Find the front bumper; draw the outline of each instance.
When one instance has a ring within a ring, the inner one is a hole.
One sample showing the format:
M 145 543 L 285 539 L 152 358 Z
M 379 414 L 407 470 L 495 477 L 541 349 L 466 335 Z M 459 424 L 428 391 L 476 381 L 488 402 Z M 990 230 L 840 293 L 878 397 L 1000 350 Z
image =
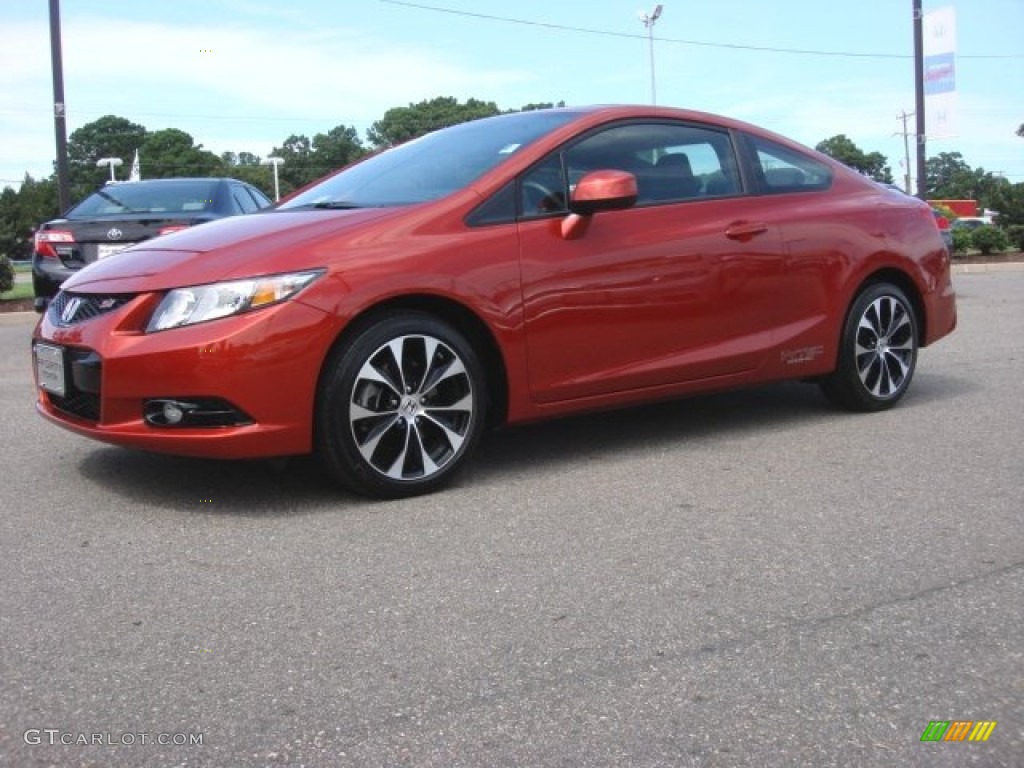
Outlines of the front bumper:
M 65 394 L 61 397 L 40 387 L 37 370 L 37 411 L 51 422 L 81 435 L 112 444 L 172 454 L 221 458 L 249 458 L 300 454 L 312 451 L 315 396 L 321 365 L 338 331 L 333 317 L 296 299 L 236 316 L 150 334 L 143 330 L 161 295 L 143 294 L 125 298 L 113 309 L 64 327 L 53 309 L 46 313 L 35 331 L 33 344 L 43 343 L 63 349 Z M 145 403 L 172 398 L 178 400 L 224 400 L 249 416 L 249 422 L 228 426 L 155 426 L 145 421 Z

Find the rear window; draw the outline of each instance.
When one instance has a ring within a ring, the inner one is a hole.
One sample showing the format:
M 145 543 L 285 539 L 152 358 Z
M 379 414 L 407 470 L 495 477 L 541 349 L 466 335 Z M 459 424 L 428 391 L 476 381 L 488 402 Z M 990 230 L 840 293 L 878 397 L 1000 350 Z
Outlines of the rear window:
M 95 192 L 69 211 L 67 217 L 73 219 L 130 213 L 161 213 L 188 214 L 212 209 L 216 182 L 204 181 L 176 181 L 172 183 L 161 184 L 151 183 L 130 183 L 109 185 Z

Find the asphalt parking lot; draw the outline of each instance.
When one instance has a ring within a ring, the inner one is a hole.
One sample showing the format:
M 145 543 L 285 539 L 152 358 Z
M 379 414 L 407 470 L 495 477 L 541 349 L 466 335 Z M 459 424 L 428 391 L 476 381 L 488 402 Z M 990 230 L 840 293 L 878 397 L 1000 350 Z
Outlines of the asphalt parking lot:
M 961 326 L 953 336 L 922 352 L 912 392 L 897 410 L 869 416 L 837 413 L 810 385 L 788 384 L 508 430 L 489 436 L 474 467 L 449 492 L 410 501 L 374 504 L 336 492 L 307 463 L 219 463 L 148 455 L 95 444 L 49 425 L 33 413 L 28 319 L 0 318 L 0 406 L 3 513 L 0 517 L 0 764 L 16 766 L 985 766 L 1020 766 L 1024 748 L 1024 270 L 957 275 Z M 986 742 L 921 742 L 924 730 L 933 721 L 997 721 Z

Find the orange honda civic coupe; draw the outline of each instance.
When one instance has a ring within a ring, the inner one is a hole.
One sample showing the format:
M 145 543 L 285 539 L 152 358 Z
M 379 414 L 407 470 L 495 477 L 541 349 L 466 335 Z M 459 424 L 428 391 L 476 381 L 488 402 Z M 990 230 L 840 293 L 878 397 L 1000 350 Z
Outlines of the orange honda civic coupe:
M 955 329 L 956 307 L 947 252 L 928 204 L 883 187 L 813 150 L 746 123 L 698 112 L 639 105 L 542 110 L 502 115 L 442 129 L 349 166 L 266 212 L 218 221 L 146 242 L 85 268 L 68 280 L 42 317 L 32 339 L 39 413 L 54 423 L 90 438 L 132 448 L 212 458 L 249 458 L 318 453 L 331 475 L 353 491 L 377 497 L 402 497 L 438 489 L 468 461 L 487 427 L 777 380 L 814 379 L 837 406 L 862 412 L 890 408 L 906 394 L 920 350 Z

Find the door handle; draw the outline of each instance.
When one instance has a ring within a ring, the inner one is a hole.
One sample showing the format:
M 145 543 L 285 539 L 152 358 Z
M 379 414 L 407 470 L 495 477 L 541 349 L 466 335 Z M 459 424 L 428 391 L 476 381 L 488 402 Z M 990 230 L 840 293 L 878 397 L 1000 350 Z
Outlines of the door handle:
M 745 241 L 768 231 L 768 224 L 761 222 L 735 222 L 728 227 L 725 231 L 725 235 L 731 239 Z

